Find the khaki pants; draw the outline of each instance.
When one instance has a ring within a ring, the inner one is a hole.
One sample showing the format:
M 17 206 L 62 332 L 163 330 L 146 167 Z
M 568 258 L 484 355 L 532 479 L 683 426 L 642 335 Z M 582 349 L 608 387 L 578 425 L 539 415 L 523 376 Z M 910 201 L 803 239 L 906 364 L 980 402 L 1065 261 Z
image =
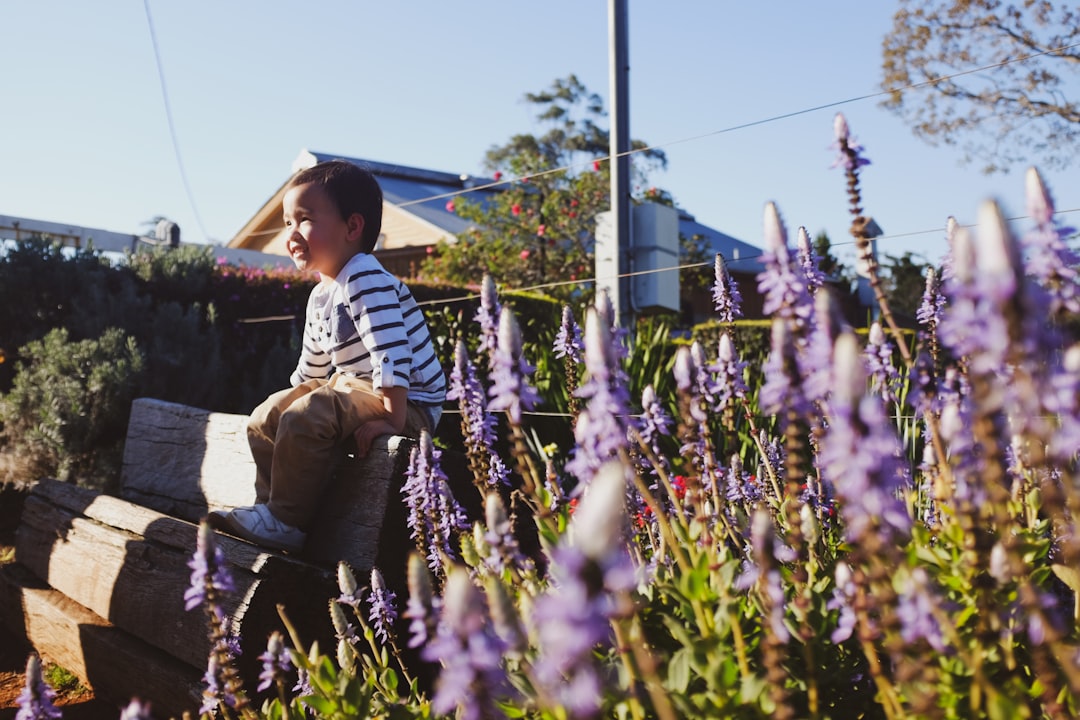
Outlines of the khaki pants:
M 257 472 L 255 484 L 257 503 L 267 503 L 273 515 L 283 522 L 306 531 L 317 509 L 336 462 L 336 451 L 364 422 L 385 415 L 382 397 L 373 390 L 371 381 L 335 374 L 327 380 L 310 380 L 300 385 L 272 394 L 252 412 L 248 423 L 247 434 Z M 432 430 L 428 413 L 420 407 L 409 403 L 404 434 L 418 438 L 421 429 Z

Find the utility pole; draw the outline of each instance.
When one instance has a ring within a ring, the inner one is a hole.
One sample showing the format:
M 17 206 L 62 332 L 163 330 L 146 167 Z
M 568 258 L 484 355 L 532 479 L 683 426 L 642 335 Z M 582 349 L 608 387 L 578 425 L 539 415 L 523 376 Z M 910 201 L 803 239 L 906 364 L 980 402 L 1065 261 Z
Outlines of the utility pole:
M 612 232 L 617 241 L 616 266 L 618 278 L 610 282 L 609 288 L 614 291 L 611 298 L 615 321 L 623 328 L 633 330 L 633 314 L 631 295 L 631 278 L 627 276 L 632 271 L 630 173 L 630 150 L 628 84 L 628 33 L 627 0 L 609 0 L 609 72 L 611 105 L 610 156 L 610 195 Z

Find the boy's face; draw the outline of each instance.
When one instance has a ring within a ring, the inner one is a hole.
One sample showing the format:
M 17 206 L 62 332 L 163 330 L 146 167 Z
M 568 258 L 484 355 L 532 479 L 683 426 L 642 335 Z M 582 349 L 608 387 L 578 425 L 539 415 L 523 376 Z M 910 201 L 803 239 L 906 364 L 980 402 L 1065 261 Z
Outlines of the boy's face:
M 332 200 L 322 187 L 313 183 L 291 187 L 283 198 L 284 222 L 289 232 L 286 247 L 296 267 L 302 271 L 319 272 L 326 280 L 335 278 L 347 261 L 358 252 L 364 223 L 363 216 L 356 214 L 344 219 Z

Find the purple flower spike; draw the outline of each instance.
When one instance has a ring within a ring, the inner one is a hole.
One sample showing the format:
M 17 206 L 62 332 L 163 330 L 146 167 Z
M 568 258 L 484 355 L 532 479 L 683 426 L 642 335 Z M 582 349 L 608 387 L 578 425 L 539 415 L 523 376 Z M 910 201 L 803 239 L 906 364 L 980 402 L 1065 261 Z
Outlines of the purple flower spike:
M 483 537 L 491 551 L 484 561 L 494 572 L 500 573 L 508 568 L 523 569 L 530 566 L 531 562 L 521 553 L 513 527 L 502 500 L 498 493 L 489 492 L 485 499 L 485 518 L 487 531 Z
M 797 251 L 799 266 L 804 276 L 807 290 L 811 295 L 815 294 L 817 289 L 824 285 L 825 275 L 819 268 L 820 260 L 815 250 L 805 227 L 800 226 L 797 236 Z
M 865 371 L 856 339 L 848 332 L 837 338 L 834 350 L 834 382 L 829 417 L 829 432 L 821 441 L 821 462 L 824 478 L 831 482 L 841 500 L 842 512 L 848 540 L 854 543 L 876 528 L 885 543 L 902 544 L 910 534 L 911 520 L 900 497 L 901 492 L 910 484 L 901 446 L 889 423 L 879 399 L 865 394 Z
M 459 339 L 455 349 L 454 367 L 450 375 L 447 399 L 457 400 L 461 414 L 465 444 L 471 459 L 476 459 L 487 470 L 488 482 L 493 485 L 508 483 L 508 474 L 500 459 L 491 450 L 497 440 L 495 416 L 488 411 L 484 389 L 477 376 L 475 367 L 469 357 L 464 341 Z
M 1053 313 L 1064 311 L 1075 313 L 1080 312 L 1080 257 L 1065 243 L 1065 239 L 1077 231 L 1072 227 L 1057 227 L 1054 221 L 1054 203 L 1038 171 L 1031 167 L 1026 174 L 1027 205 L 1029 214 L 1035 222 L 1035 227 L 1023 237 L 1023 244 L 1027 259 L 1027 270 L 1050 295 L 1050 308 Z
M 421 653 L 425 659 L 442 663 L 442 668 L 431 707 L 438 715 L 451 715 L 457 711 L 456 717 L 466 720 L 481 720 L 503 716 L 498 702 L 514 696 L 514 691 L 500 663 L 508 647 L 495 631 L 489 616 L 486 598 L 473 584 L 467 570 L 456 568 L 448 576 L 438 633 Z
M 276 682 L 283 679 L 293 668 L 292 663 L 281 632 L 274 630 L 269 637 L 266 651 L 259 658 L 263 664 L 259 677 L 259 684 L 256 689 L 261 692 L 267 689 Z
M 208 523 L 204 519 L 198 527 L 196 549 L 188 565 L 192 571 L 190 588 L 184 593 L 185 609 L 190 610 L 209 601 L 217 600 L 211 596 L 215 593 L 230 593 L 234 591 L 234 584 L 222 551 L 216 544 L 215 537 Z
M 56 693 L 43 678 L 40 660 L 36 654 L 31 654 L 27 661 L 25 676 L 25 686 L 17 699 L 18 709 L 15 716 L 15 720 L 58 720 L 62 717 L 62 713 L 54 703 Z
M 894 403 L 898 401 L 897 391 L 901 381 L 900 375 L 892 360 L 894 349 L 892 343 L 887 340 L 879 322 L 873 322 L 869 331 L 865 354 L 871 375 L 872 386 L 881 396 L 885 403 Z
M 583 357 L 584 347 L 581 328 L 575 321 L 572 310 L 569 306 L 564 306 L 562 312 L 562 321 L 554 345 L 555 356 L 559 358 L 566 358 L 575 363 L 580 363 Z
M 532 410 L 541 398 L 527 380 L 535 369 L 523 358 L 521 333 L 516 319 L 509 309 L 503 307 L 499 320 L 498 343 L 492 358 L 491 385 L 489 389 L 490 404 L 489 409 L 494 412 L 505 411 L 510 422 L 514 425 L 520 425 L 522 420 L 522 410 Z
M 388 643 L 393 633 L 393 625 L 397 621 L 398 613 L 396 607 L 396 594 L 387 588 L 383 577 L 377 568 L 373 568 L 371 574 L 371 587 L 368 599 L 370 607 L 369 618 L 376 635 L 383 643 Z
M 585 365 L 587 378 L 576 394 L 587 401 L 574 426 L 576 445 L 573 458 L 565 466 L 585 484 L 589 482 L 601 464 L 617 455 L 619 450 L 627 446 L 629 399 L 625 383 L 619 381 L 615 344 L 616 338 L 603 323 L 599 310 L 590 309 L 586 317 L 585 336 Z
M 455 533 L 468 527 L 466 514 L 453 495 L 439 463 L 442 452 L 435 448 L 429 433 L 425 430 L 421 432 L 419 443 L 412 451 L 404 485 L 401 490 L 407 507 L 407 521 L 418 549 L 426 554 L 429 566 L 436 573 L 443 571 L 443 558 L 456 558 L 453 539 Z
M 761 258 L 765 268 L 757 277 L 759 290 L 764 297 L 763 312 L 770 316 L 777 314 L 783 318 L 796 318 L 803 324 L 812 314 L 813 309 L 805 278 L 793 265 L 785 227 L 775 204 L 770 202 L 766 206 L 764 223 L 765 229 L 764 236 L 766 249 Z
M 771 350 L 763 369 L 766 378 L 759 395 L 759 404 L 764 412 L 778 415 L 782 425 L 786 427 L 787 410 L 791 408 L 799 417 L 808 417 L 811 413 L 812 409 L 799 379 L 795 351 L 795 342 L 787 322 L 774 319 L 771 331 Z
M 715 375 L 715 382 L 712 389 L 715 396 L 714 408 L 718 413 L 734 408 L 737 402 L 747 396 L 748 388 L 743 377 L 743 372 L 748 363 L 740 361 L 729 334 L 725 332 L 721 336 L 719 343 L 717 361 L 710 369 Z
M 849 127 L 845 117 L 842 113 L 837 113 L 834 119 L 834 136 L 836 141 L 831 148 L 838 150 L 837 158 L 831 167 L 843 166 L 845 170 L 850 171 L 870 164 L 870 161 L 861 155 L 863 147 L 855 142 L 850 133 Z
M 536 599 L 532 618 L 538 641 L 538 656 L 534 665 L 535 677 L 542 690 L 542 696 L 551 698 L 563 708 L 571 718 L 595 717 L 603 696 L 599 670 L 596 666 L 594 648 L 610 644 L 611 620 L 619 615 L 621 606 L 618 598 L 636 587 L 636 572 L 625 543 L 627 519 L 625 500 L 626 486 L 625 468 L 614 461 L 603 466 L 586 493 L 574 516 L 566 539 L 553 551 L 552 582 L 547 593 Z
M 744 316 L 741 308 L 742 300 L 737 284 L 729 273 L 722 254 L 717 252 L 714 263 L 714 277 L 713 294 L 714 306 L 720 318 L 721 322 L 730 323 L 734 322 L 735 318 Z
M 153 720 L 149 703 L 144 703 L 137 699 L 133 698 L 125 708 L 121 709 L 120 720 Z
M 494 281 L 490 275 L 484 274 L 482 282 L 480 298 L 481 302 L 475 317 L 481 328 L 481 340 L 480 345 L 483 352 L 491 358 L 496 349 L 497 341 L 497 332 L 501 309 L 496 286 Z
M 923 568 L 919 567 L 912 571 L 909 582 L 902 584 L 896 612 L 901 624 L 901 638 L 910 645 L 918 640 L 925 640 L 937 653 L 945 652 L 946 646 L 939 623 L 933 613 L 934 609 L 941 606 L 941 599 L 931 586 L 929 578 Z

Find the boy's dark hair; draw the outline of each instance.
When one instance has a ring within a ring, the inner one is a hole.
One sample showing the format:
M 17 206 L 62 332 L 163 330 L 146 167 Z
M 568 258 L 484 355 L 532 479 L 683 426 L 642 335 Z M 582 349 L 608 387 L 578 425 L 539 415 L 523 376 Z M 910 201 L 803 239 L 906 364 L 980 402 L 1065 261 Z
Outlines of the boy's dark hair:
M 343 219 L 348 219 L 354 212 L 364 217 L 364 227 L 361 242 L 361 252 L 368 253 L 372 252 L 381 232 L 383 196 L 380 186 L 371 171 L 346 160 L 336 159 L 319 163 L 295 174 L 288 184 L 289 188 L 311 183 L 321 186 L 327 193 L 341 214 Z

